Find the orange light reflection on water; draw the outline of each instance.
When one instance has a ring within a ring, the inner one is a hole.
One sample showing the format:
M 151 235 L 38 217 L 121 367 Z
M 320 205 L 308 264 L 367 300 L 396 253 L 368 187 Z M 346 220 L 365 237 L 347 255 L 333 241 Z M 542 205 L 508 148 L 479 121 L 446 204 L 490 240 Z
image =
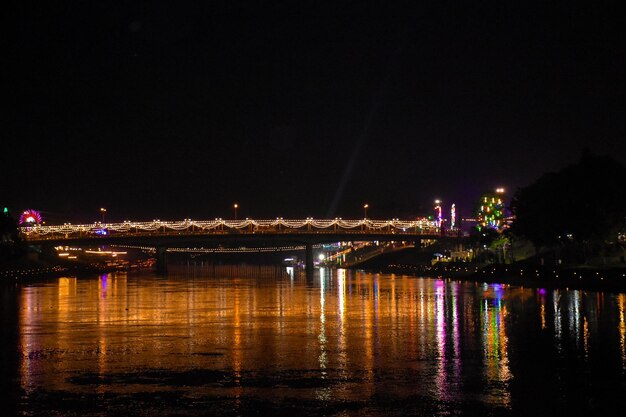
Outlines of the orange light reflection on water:
M 559 348 L 573 345 L 587 356 L 592 355 L 598 319 L 589 308 L 604 309 L 605 299 L 585 298 L 582 292 L 555 291 L 537 296 L 535 290 L 394 275 L 370 274 L 345 270 L 320 269 L 313 279 L 297 271 L 271 267 L 241 267 L 209 265 L 171 272 L 167 277 L 118 274 L 109 274 L 89 279 L 62 278 L 50 283 L 22 287 L 19 316 L 22 356 L 20 371 L 21 385 L 27 393 L 37 388 L 75 392 L 94 390 L 93 386 L 72 383 L 74 375 L 92 374 L 101 377 L 154 369 L 181 371 L 193 369 L 218 370 L 232 376 L 232 384 L 204 384 L 186 388 L 188 395 L 211 394 L 239 398 L 247 394 L 276 396 L 289 395 L 320 401 L 360 401 L 380 394 L 402 397 L 426 396 L 445 403 L 462 398 L 467 378 L 482 378 L 477 399 L 498 407 L 511 407 L 510 385 L 514 377 L 510 362 L 510 340 L 524 340 L 509 335 L 516 330 L 512 317 L 529 314 L 535 327 Z M 280 381 L 269 387 L 245 385 L 252 375 L 301 375 L 335 382 L 298 390 L 283 388 Z M 619 342 L 619 358 L 626 370 L 626 295 L 620 294 L 612 302 L 619 319 L 617 333 L 613 330 L 615 348 Z M 97 393 L 164 390 L 162 385 L 112 383 L 96 385 Z M 480 359 L 469 364 L 462 362 L 469 353 L 482 352 Z

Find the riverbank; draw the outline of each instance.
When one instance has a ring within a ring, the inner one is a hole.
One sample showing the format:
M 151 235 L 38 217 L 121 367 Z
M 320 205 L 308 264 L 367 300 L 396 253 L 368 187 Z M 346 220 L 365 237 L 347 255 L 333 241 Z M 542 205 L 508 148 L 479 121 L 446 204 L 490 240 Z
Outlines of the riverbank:
M 154 262 L 148 262 L 144 261 L 123 266 L 109 264 L 97 262 L 87 263 L 89 262 L 50 262 L 46 260 L 33 260 L 25 258 L 22 258 L 0 263 L 0 283 L 10 283 L 30 279 L 53 278 L 65 276 L 69 275 L 76 276 L 119 271 L 127 271 L 133 269 L 152 267 Z
M 8 283 L 31 279 L 50 278 L 71 275 L 79 275 L 97 273 L 113 272 L 117 269 L 100 264 L 94 264 L 54 265 L 43 262 L 37 262 L 30 261 L 26 262 L 13 263 L 12 265 L 0 265 L 0 282 Z
M 355 268 L 373 272 L 413 275 L 419 276 L 438 277 L 475 282 L 497 283 L 545 288 L 570 288 L 601 291 L 626 292 L 626 264 L 593 265 L 577 264 L 567 264 L 547 266 L 539 264 L 541 260 L 533 258 L 509 264 L 502 264 L 467 262 L 439 262 L 432 265 L 432 254 L 416 250 L 397 253 L 383 254 Z
M 373 268 L 376 272 L 427 276 L 479 282 L 496 283 L 547 288 L 570 288 L 601 291 L 626 292 L 626 266 L 606 266 L 568 265 L 557 267 L 548 267 L 536 265 L 529 263 L 505 264 L 444 263 L 432 265 L 395 264 L 391 263 L 384 267 Z

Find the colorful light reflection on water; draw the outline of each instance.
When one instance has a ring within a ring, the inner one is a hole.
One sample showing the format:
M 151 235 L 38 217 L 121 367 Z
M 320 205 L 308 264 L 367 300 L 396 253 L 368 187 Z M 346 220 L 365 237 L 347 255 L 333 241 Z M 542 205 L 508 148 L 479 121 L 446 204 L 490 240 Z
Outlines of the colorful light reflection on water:
M 24 286 L 19 289 L 19 345 L 4 348 L 19 350 L 21 360 L 17 370 L 24 413 L 37 414 L 44 407 L 59 407 L 58 413 L 72 413 L 48 398 L 56 393 L 71 393 L 82 399 L 95 394 L 106 395 L 106 406 L 129 407 L 126 399 L 155 392 L 177 392 L 177 401 L 163 399 L 143 404 L 148 415 L 157 405 L 171 412 L 203 413 L 185 408 L 199 399 L 210 399 L 217 410 L 244 413 L 251 402 L 269 410 L 294 405 L 314 414 L 324 411 L 366 413 L 412 413 L 434 415 L 474 411 L 546 412 L 566 409 L 595 410 L 624 403 L 626 352 L 625 296 L 579 291 L 533 289 L 496 284 L 465 283 L 446 280 L 320 269 L 312 279 L 297 271 L 273 267 L 193 266 L 173 270 L 166 278 L 145 273 L 140 275 L 110 274 L 87 279 L 61 278 L 52 282 Z M 201 378 L 194 377 L 199 371 L 210 372 Z

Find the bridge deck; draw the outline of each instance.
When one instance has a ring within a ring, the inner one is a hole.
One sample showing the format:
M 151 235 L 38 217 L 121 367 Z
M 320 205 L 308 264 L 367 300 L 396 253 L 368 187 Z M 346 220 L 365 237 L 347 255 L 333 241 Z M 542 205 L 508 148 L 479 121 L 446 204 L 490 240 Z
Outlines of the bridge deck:
M 78 225 L 67 224 L 54 226 L 40 225 L 21 227 L 21 235 L 27 242 L 68 242 L 95 243 L 145 241 L 156 241 L 173 243 L 206 239 L 257 239 L 310 241 L 367 240 L 391 240 L 424 238 L 461 237 L 460 231 L 456 229 L 443 230 L 437 226 L 436 222 L 427 220 L 402 221 L 397 219 L 389 220 L 344 220 L 340 219 L 330 220 L 307 219 L 303 220 L 285 220 L 280 218 L 275 220 L 249 220 L 233 221 L 219 219 L 208 221 L 194 221 L 187 219 L 177 222 L 164 222 L 157 220 L 150 222 L 97 223 Z

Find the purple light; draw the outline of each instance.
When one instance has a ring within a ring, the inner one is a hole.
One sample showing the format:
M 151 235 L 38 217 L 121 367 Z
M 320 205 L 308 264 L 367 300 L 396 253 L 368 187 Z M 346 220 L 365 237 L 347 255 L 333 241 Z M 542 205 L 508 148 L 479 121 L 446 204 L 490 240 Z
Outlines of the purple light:
M 101 297 L 104 298 L 106 297 L 107 283 L 107 274 L 102 274 L 101 277 L 101 284 L 102 288 Z
M 108 230 L 103 228 L 102 229 L 98 229 L 94 232 L 98 235 L 102 235 L 104 236 L 108 235 Z

